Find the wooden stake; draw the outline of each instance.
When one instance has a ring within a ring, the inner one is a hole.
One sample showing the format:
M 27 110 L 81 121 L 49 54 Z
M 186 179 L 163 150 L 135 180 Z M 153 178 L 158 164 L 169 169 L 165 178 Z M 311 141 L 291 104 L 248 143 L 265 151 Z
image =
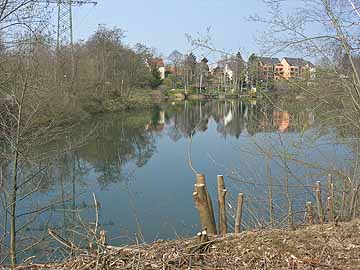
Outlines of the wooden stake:
M 358 189 L 357 185 L 352 184 L 353 189 L 352 187 L 351 200 L 350 207 L 349 220 L 354 219 L 355 219 L 356 215 L 356 212 L 357 198 Z
M 270 224 L 272 228 L 275 224 L 274 210 L 273 201 L 273 184 L 270 167 L 270 159 L 269 155 L 266 155 L 266 174 L 268 182 L 268 194 L 269 212 Z
M 296 228 L 294 222 L 293 212 L 292 207 L 292 200 L 289 200 L 290 204 L 289 202 L 288 217 L 288 225 L 291 230 L 295 230 Z
M 202 229 L 207 228 L 209 233 L 212 234 L 216 235 L 216 226 L 211 214 L 209 207 L 209 205 L 207 199 L 207 195 L 206 191 L 205 186 L 204 184 L 195 184 L 195 191 L 193 192 L 193 196 L 195 203 L 195 205 L 198 210 L 201 224 L 202 224 Z
M 351 184 L 350 201 L 348 217 L 349 222 L 352 218 L 353 213 L 352 215 L 353 206 L 355 201 L 355 191 L 356 191 L 354 187 L 353 182 L 351 182 Z
M 219 226 L 219 230 L 220 234 L 224 234 L 223 235 L 227 233 L 227 220 L 225 202 L 225 198 L 227 191 L 225 188 L 224 178 L 222 175 L 218 175 L 217 177 L 218 191 L 218 212 Z
M 329 222 L 334 223 L 334 217 L 332 209 L 332 202 L 331 197 L 327 197 L 327 204 L 328 220 Z
M 315 196 L 316 196 L 317 209 L 318 213 L 319 223 L 322 224 L 324 223 L 324 213 L 322 205 L 321 194 L 321 185 L 320 181 L 317 181 L 316 186 Z
M 203 243 L 208 242 L 209 238 L 208 240 L 207 230 L 206 229 L 202 231 L 201 234 L 201 243 Z
M 103 245 L 107 245 L 106 235 L 106 231 L 104 230 L 100 230 L 100 237 L 99 241 L 100 239 L 100 244 Z
M 332 175 L 330 174 L 328 174 L 328 178 L 327 182 L 328 188 L 327 186 L 328 193 L 328 197 L 331 197 L 331 186 L 333 182 L 332 177 Z
M 197 239 L 200 244 L 201 242 L 201 240 L 202 232 L 198 232 L 197 235 Z
M 241 231 L 241 226 L 242 216 L 243 208 L 244 194 L 242 193 L 240 193 L 238 194 L 237 207 L 235 221 L 235 233 L 240 233 Z
M 335 215 L 334 200 L 334 188 L 332 176 L 330 173 L 328 176 L 328 217 L 329 221 L 333 223 L 335 219 Z
M 196 174 L 196 184 L 204 184 L 205 189 L 206 193 L 207 202 L 208 206 L 211 216 L 212 219 L 214 224 L 216 224 L 215 222 L 215 218 L 214 213 L 212 202 L 209 192 L 208 193 L 205 177 L 203 174 Z M 215 226 L 216 229 L 216 225 Z
M 345 212 L 346 196 L 346 178 L 343 178 L 343 187 L 342 196 L 341 205 L 340 220 L 343 221 L 344 221 L 345 217 L 346 216 L 344 212 Z
M 355 197 L 353 207 L 353 214 L 352 219 L 356 219 L 357 215 L 357 210 L 358 194 L 359 188 L 357 185 L 357 188 L 355 190 Z
M 313 209 L 312 202 L 307 202 L 306 207 L 306 221 L 308 225 L 313 225 L 314 223 Z
M 206 185 L 205 180 L 205 176 L 202 174 L 196 174 L 196 184 L 202 184 Z

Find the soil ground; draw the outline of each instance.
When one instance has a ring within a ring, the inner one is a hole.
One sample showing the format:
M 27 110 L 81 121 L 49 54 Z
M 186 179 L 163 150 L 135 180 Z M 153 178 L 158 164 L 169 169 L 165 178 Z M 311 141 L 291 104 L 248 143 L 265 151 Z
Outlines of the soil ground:
M 200 244 L 199 239 L 195 238 L 185 240 L 161 241 L 150 244 L 122 247 L 105 247 L 95 251 L 83 250 L 75 257 L 66 260 L 62 263 L 43 267 L 54 269 L 80 269 L 84 270 L 101 269 L 236 269 L 337 269 L 345 270 L 360 269 L 360 220 L 344 223 L 310 226 L 301 228 L 295 231 L 279 230 L 258 230 L 248 231 L 238 234 L 230 234 L 223 236 L 209 237 L 208 241 Z

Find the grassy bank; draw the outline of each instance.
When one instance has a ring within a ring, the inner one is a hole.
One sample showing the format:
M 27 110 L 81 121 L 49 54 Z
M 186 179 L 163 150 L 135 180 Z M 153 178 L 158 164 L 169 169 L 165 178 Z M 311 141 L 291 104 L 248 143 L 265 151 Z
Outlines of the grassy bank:
M 76 250 L 76 256 L 69 258 L 61 263 L 49 265 L 33 265 L 34 268 L 43 269 L 47 268 L 56 269 L 81 269 L 86 270 L 95 269 L 305 269 L 340 269 L 345 270 L 360 269 L 360 219 L 352 222 L 304 227 L 295 231 L 279 230 L 258 230 L 248 231 L 238 234 L 229 234 L 225 236 L 210 237 L 206 242 L 201 242 L 196 238 L 184 240 L 160 241 L 150 244 L 144 244 L 122 247 L 114 247 L 99 245 L 97 250 Z
M 129 111 L 144 108 L 150 108 L 153 104 L 153 100 L 151 94 L 151 90 L 140 90 L 132 92 L 131 95 L 104 99 L 79 99 L 79 104 L 86 113 L 93 114 L 108 112 Z

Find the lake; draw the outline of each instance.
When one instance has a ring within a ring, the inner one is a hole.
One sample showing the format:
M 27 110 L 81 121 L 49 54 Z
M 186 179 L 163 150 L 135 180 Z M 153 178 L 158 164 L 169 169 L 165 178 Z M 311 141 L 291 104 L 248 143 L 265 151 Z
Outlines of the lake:
M 243 229 L 269 225 L 269 211 L 268 196 L 271 188 L 276 226 L 285 226 L 289 197 L 294 209 L 295 219 L 303 221 L 305 202 L 313 199 L 313 187 L 316 182 L 326 180 L 328 172 L 351 170 L 353 150 L 347 139 L 340 136 L 336 129 L 320 126 L 313 111 L 302 107 L 287 111 L 255 100 L 212 100 L 208 101 L 179 101 L 159 103 L 149 110 L 101 115 L 82 123 L 67 135 L 38 151 L 60 152 L 69 148 L 73 150 L 60 158 L 53 158 L 35 192 L 21 200 L 18 205 L 19 225 L 33 221 L 23 233 L 38 237 L 47 235 L 47 227 L 51 228 L 66 238 L 77 238 L 86 232 L 82 223 L 96 223 L 93 193 L 98 203 L 99 225 L 107 231 L 108 242 L 114 245 L 144 241 L 149 242 L 160 239 L 172 239 L 194 235 L 200 230 L 198 214 L 192 197 L 194 189 L 195 175 L 189 164 L 189 156 L 195 171 L 204 174 L 216 211 L 216 177 L 220 174 L 225 176 L 225 184 L 228 190 L 227 203 L 229 219 L 229 230 L 232 230 L 235 201 L 238 192 L 243 192 L 245 196 Z M 40 208 L 34 220 L 24 214 Z

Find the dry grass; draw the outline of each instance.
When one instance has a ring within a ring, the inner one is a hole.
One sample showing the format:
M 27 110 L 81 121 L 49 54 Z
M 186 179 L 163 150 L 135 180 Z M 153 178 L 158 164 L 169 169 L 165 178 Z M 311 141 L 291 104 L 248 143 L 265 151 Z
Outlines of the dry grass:
M 202 243 L 196 238 L 185 240 L 164 241 L 134 246 L 120 247 L 103 247 L 96 250 L 83 250 L 76 256 L 68 259 L 61 263 L 49 265 L 29 265 L 25 268 L 70 269 L 82 270 L 103 269 L 345 269 L 360 269 L 360 220 L 332 225 L 318 225 L 302 228 L 295 231 L 275 230 L 257 230 L 244 232 L 238 235 L 230 234 L 225 236 L 211 237 L 208 242 Z

